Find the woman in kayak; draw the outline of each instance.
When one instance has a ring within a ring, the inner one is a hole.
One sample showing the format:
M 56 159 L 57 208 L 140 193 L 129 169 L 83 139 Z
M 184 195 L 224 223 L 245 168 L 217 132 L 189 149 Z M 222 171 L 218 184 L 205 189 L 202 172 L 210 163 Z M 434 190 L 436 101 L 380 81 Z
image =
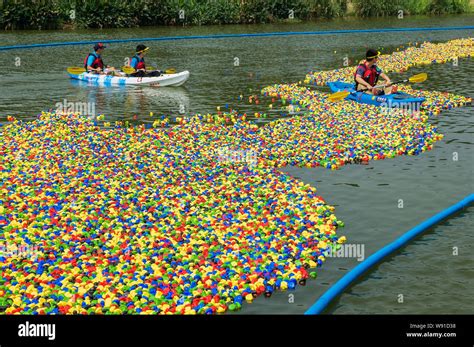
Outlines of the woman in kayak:
M 355 82 L 356 86 L 356 90 L 364 89 L 368 93 L 376 95 L 389 94 L 394 93 L 398 90 L 396 86 L 391 86 L 391 81 L 389 77 L 376 65 L 380 52 L 370 49 L 366 53 L 366 60 L 358 66 L 354 75 Z M 386 81 L 385 88 L 382 90 L 378 88 L 373 88 L 376 84 L 379 78 L 381 77 Z
M 157 70 L 155 71 L 147 71 L 144 58 L 145 53 L 148 51 L 149 47 L 141 44 L 136 47 L 136 53 L 130 60 L 130 66 L 136 71 L 130 75 L 137 77 L 142 77 L 146 76 L 147 77 L 160 76 L 161 72 Z
M 89 72 L 100 74 L 104 74 L 113 73 L 116 69 L 113 67 L 107 66 L 104 68 L 105 65 L 102 59 L 101 55 L 106 47 L 101 43 L 97 43 L 94 47 L 94 52 L 88 54 L 84 62 L 84 68 Z

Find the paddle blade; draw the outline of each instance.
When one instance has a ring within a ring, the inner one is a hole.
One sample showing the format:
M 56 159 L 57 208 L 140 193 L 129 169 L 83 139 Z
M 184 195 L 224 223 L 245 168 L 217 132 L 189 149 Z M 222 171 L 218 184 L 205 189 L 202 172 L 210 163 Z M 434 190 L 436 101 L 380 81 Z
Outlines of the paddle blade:
M 127 74 L 131 74 L 135 72 L 135 69 L 131 67 L 127 66 L 124 66 L 120 69 Z M 176 69 L 174 68 L 171 68 L 164 70 L 164 73 L 167 74 L 174 74 L 176 73 Z M 158 69 L 154 68 L 152 69 L 156 70 Z
M 68 73 L 76 75 L 86 72 L 85 68 L 81 67 L 68 67 L 67 70 Z
M 176 69 L 174 68 L 169 68 L 165 70 L 162 72 L 165 74 L 174 74 L 176 73 Z M 156 67 L 152 66 L 151 69 L 157 71 L 155 70 L 159 70 Z
M 127 74 L 131 74 L 135 72 L 135 69 L 129 66 L 124 66 L 120 69 Z
M 409 82 L 414 83 L 420 83 L 426 81 L 428 77 L 426 73 L 421 73 L 416 75 L 415 75 L 409 78 Z
M 334 93 L 330 95 L 329 94 L 328 101 L 329 101 L 333 102 L 341 100 L 347 97 L 351 93 L 348 91 L 341 91 L 339 92 Z

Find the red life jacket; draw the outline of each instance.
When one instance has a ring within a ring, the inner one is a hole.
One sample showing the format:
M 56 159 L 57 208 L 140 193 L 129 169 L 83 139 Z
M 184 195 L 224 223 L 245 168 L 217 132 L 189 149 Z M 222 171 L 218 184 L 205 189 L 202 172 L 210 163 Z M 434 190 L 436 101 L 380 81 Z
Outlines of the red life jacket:
M 362 77 L 364 80 L 372 86 L 375 86 L 378 80 L 380 74 L 377 70 L 377 69 L 376 65 L 372 65 L 372 67 L 368 68 L 366 64 L 367 63 L 363 63 L 358 66 L 354 75 L 355 85 L 356 83 L 356 90 L 359 84 L 356 79 L 357 74 L 357 70 L 361 67 L 365 68 L 364 69 L 364 73 Z
M 146 69 L 145 65 L 144 58 L 141 58 L 136 55 L 132 58 L 132 60 L 135 59 L 137 60 L 137 67 L 136 65 L 135 70 L 144 69 Z
M 103 69 L 104 65 L 102 58 L 94 53 L 89 53 L 85 59 L 84 62 L 84 67 L 87 71 L 88 64 L 87 66 L 87 62 L 89 58 L 91 55 L 95 57 L 95 59 L 91 65 L 91 67 L 95 69 L 98 68 Z

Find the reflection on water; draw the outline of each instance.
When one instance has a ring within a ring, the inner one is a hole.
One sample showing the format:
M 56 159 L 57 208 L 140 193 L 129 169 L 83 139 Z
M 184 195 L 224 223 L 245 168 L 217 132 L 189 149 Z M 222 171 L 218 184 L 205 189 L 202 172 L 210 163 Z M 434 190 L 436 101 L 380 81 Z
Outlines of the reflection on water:
M 167 110 L 166 114 L 183 114 L 189 112 L 190 106 L 189 93 L 185 86 L 177 87 L 168 87 L 160 88 L 148 86 L 102 86 L 94 85 L 89 82 L 71 79 L 70 84 L 71 89 L 69 94 L 74 95 L 68 98 L 68 101 L 74 102 L 91 103 L 95 105 L 96 114 L 106 114 L 108 110 L 118 110 L 112 116 L 119 119 L 145 121 L 151 121 L 150 114 L 154 109 L 158 109 L 162 111 Z

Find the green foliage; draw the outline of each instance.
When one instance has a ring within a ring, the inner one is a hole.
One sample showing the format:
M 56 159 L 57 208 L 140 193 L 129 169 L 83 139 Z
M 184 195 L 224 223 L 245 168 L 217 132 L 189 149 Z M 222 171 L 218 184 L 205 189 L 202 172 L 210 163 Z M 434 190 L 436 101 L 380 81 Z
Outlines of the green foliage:
M 342 16 L 346 13 L 347 9 L 347 1 L 339 0 L 319 0 L 315 2 L 319 3 L 318 4 L 319 12 L 316 13 L 316 16 L 319 17 L 331 18 L 335 17 Z
M 0 7 L 0 27 L 7 29 L 51 29 L 56 28 L 65 20 L 60 11 L 57 1 L 38 0 L 22 1 L 11 1 L 3 1 Z
M 295 19 L 304 20 L 317 17 L 332 18 L 344 15 L 347 10 L 347 0 L 242 0 L 241 14 L 240 18 L 242 23 L 262 23 L 280 20 L 290 19 L 290 13 L 292 13 Z
M 242 2 L 240 14 L 241 22 L 246 23 L 264 23 L 270 20 L 270 15 L 267 6 L 267 0 L 260 1 L 258 0 L 244 0 Z
M 470 0 L 433 0 L 429 6 L 428 9 L 429 12 L 434 14 L 457 13 L 462 13 L 470 11 Z
M 136 27 L 146 25 L 155 25 L 162 24 L 163 8 L 162 2 L 149 0 L 147 1 L 107 0 L 76 0 L 71 3 L 71 8 L 75 10 L 76 16 L 75 22 L 80 27 L 90 28 L 131 27 Z
M 404 3 L 407 1 L 401 0 L 384 1 L 376 0 L 354 0 L 354 7 L 356 15 L 363 17 L 389 16 L 396 15 L 400 9 L 404 9 Z
M 346 15 L 349 0 L 0 0 L 0 28 L 7 29 L 60 29 L 64 27 L 93 28 L 129 27 L 163 25 L 197 25 L 251 23 L 266 23 L 291 19 L 304 20 L 315 18 L 332 18 Z M 405 14 L 433 14 L 466 12 L 470 10 L 470 0 L 352 0 L 355 14 L 362 17 L 397 15 L 399 10 L 403 10 Z
M 211 19 L 212 17 L 211 24 L 227 24 L 238 23 L 240 19 L 240 1 L 236 0 L 215 0 L 215 6 L 209 9 L 209 15 Z
M 291 14 L 293 14 L 294 18 L 302 19 L 306 19 L 310 16 L 310 11 L 309 2 L 305 1 L 279 0 L 269 1 L 266 7 L 268 8 L 269 18 L 282 20 L 283 19 L 289 19 Z
M 165 1 L 155 0 L 148 0 L 146 1 L 133 1 L 133 12 L 137 19 L 140 26 L 150 26 L 163 24 L 164 12 L 164 5 Z
M 423 14 L 427 13 L 428 9 L 428 7 L 430 4 L 432 0 L 405 0 L 405 5 L 406 9 L 404 11 L 411 15 Z
M 434 14 L 457 13 L 462 13 L 470 11 L 470 0 L 394 0 L 390 1 L 370 0 L 354 0 L 354 7 L 356 15 L 363 17 L 380 16 L 390 16 L 397 15 L 399 10 L 403 10 L 404 14 Z

